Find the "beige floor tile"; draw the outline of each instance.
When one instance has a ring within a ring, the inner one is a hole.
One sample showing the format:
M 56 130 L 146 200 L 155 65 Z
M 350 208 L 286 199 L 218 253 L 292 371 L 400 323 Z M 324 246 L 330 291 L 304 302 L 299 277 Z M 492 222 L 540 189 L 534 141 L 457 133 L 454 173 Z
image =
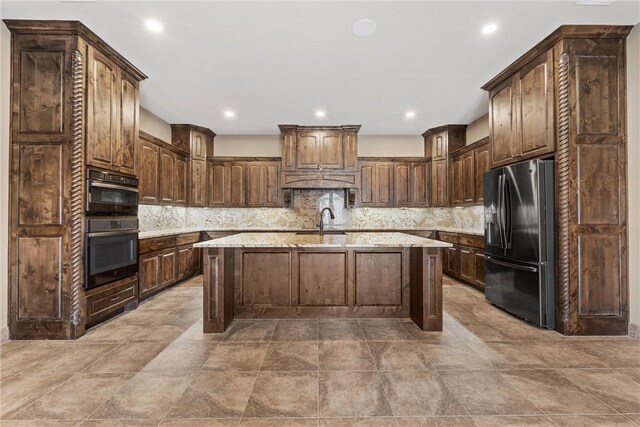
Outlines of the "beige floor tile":
M 162 419 L 168 412 L 173 404 L 181 395 L 190 382 L 189 377 L 178 375 L 171 375 L 152 373 L 138 373 L 123 387 L 89 417 L 91 419 Z
M 400 322 L 405 328 L 414 341 L 429 342 L 437 343 L 444 342 L 452 340 L 456 341 L 458 340 L 452 332 L 444 326 L 443 331 L 434 332 L 426 331 L 428 332 L 422 331 L 413 321 L 407 320 L 409 321 L 402 321 Z
M 221 427 L 238 426 L 239 419 L 189 419 L 188 418 L 176 419 L 165 418 L 160 424 L 160 426 L 165 427 Z
M 612 409 L 571 382 L 554 370 L 510 370 L 508 371 L 500 371 L 500 375 L 512 386 L 546 414 L 603 414 L 616 412 Z
M 276 321 L 249 321 L 244 320 L 240 321 L 235 321 L 228 330 L 223 340 L 226 342 L 267 342 L 270 340 L 276 325 Z
M 541 414 L 539 410 L 500 375 L 495 371 L 486 370 L 482 371 L 439 371 L 447 386 L 455 395 L 459 401 L 471 415 L 508 415 Z
M 368 345 L 378 370 L 427 370 L 431 368 L 427 355 L 427 349 L 423 343 L 413 342 L 369 342 Z
M 23 372 L 21 371 L 30 370 L 33 365 L 53 355 L 68 346 L 70 342 L 60 341 L 31 341 L 20 344 L 7 343 L 2 346 L 2 352 L 0 355 L 0 371 L 3 376 L 12 373 Z
M 608 340 L 596 341 L 583 340 L 579 341 L 571 341 L 568 345 L 577 350 L 585 353 L 595 358 L 600 362 L 609 367 L 620 368 L 640 367 L 640 341 L 636 340 Z
M 146 427 L 157 426 L 161 421 L 157 419 L 104 419 L 99 420 L 89 419 L 82 422 L 79 426 L 86 427 Z
M 636 380 L 622 372 L 605 369 L 566 369 L 558 371 L 564 376 L 572 382 L 621 413 L 640 413 L 640 384 Z
M 261 365 L 268 346 L 268 343 L 255 343 L 245 342 L 243 343 L 220 343 L 212 350 L 210 355 L 204 365 L 203 369 L 208 370 L 223 370 L 258 371 Z
M 432 343 L 423 343 L 427 359 L 434 369 L 443 370 L 452 370 L 461 369 L 465 370 L 474 369 L 487 369 L 491 367 L 477 354 L 474 351 L 461 341 L 450 341 L 436 344 Z
M 556 426 L 552 419 L 546 416 L 474 416 L 473 419 L 478 427 L 549 427 Z
M 122 344 L 87 367 L 85 371 L 91 372 L 112 373 L 122 373 L 126 372 L 135 373 L 141 370 L 165 348 L 165 343 L 149 341 L 150 342 L 130 342 Z
M 361 370 L 377 370 L 366 342 L 339 342 L 327 341 L 318 343 L 318 358 L 319 370 L 324 371 Z
M 316 427 L 318 424 L 318 418 L 267 418 L 263 419 L 249 418 L 243 418 L 238 425 L 245 427 Z
M 315 342 L 270 342 L 268 347 L 260 369 L 262 371 L 318 371 L 318 344 Z
M 165 348 L 155 357 L 147 363 L 143 369 L 143 372 L 154 372 L 191 374 L 200 370 L 209 357 L 216 344 L 201 342 L 182 342 L 174 341 Z
M 316 341 L 318 333 L 317 320 L 279 320 L 276 326 L 273 334 L 271 338 L 272 341 L 282 341 L 286 342 L 293 341 Z
M 220 342 L 224 337 L 224 333 L 203 333 L 203 326 L 202 322 L 196 322 L 182 333 L 175 341 L 179 342 L 186 341 L 211 342 Z
M 395 416 L 426 416 L 449 415 L 467 415 L 467 412 L 454 395 L 447 387 L 437 372 L 395 371 L 397 372 L 384 372 L 380 373 L 385 391 Z
M 557 426 L 568 427 L 610 427 L 614 426 L 623 427 L 632 427 L 636 425 L 633 421 L 622 415 L 585 415 L 573 416 L 566 415 L 562 416 L 552 416 L 550 417 Z
M 396 417 L 397 425 L 403 427 L 470 427 L 475 426 L 473 419 L 470 417 Z
M 364 320 L 359 320 L 360 326 L 367 341 L 413 341 L 413 340 L 403 325 L 395 319 L 362 319 Z
M 148 333 L 148 329 L 140 325 L 128 324 L 124 322 L 113 323 L 115 322 L 109 322 L 109 323 L 90 329 L 83 338 L 88 341 L 102 341 L 123 343 L 129 341 L 134 337 L 143 333 Z
M 601 368 L 605 366 L 597 359 L 591 356 L 582 351 L 572 348 L 566 342 L 556 341 L 521 341 L 516 344 L 527 353 L 531 354 L 550 367 L 555 368 Z
M 153 327 L 147 328 L 132 338 L 132 340 L 141 341 L 151 341 L 169 343 L 173 341 L 184 333 L 185 329 L 179 327 L 174 325 L 166 324 L 154 324 Z
M 256 372 L 229 372 L 207 371 L 195 375 L 184 392 L 167 415 L 168 418 L 241 418 L 256 378 Z
M 9 419 L 22 409 L 61 384 L 72 376 L 72 374 L 66 373 L 51 373 L 47 375 L 43 375 L 24 373 L 13 375 L 13 376 L 2 382 L 0 389 L 0 419 L 3 420 Z
M 32 420 L 11 420 L 0 423 L 4 427 L 64 427 L 77 426 L 83 422 L 79 420 L 38 420 L 36 423 Z
M 318 339 L 321 341 L 364 341 L 364 336 L 359 323 L 355 320 L 320 320 L 318 323 Z
M 318 374 L 314 372 L 259 372 L 243 417 L 250 418 L 318 417 Z
M 29 368 L 29 372 L 33 373 L 37 372 L 41 375 L 46 375 L 50 373 L 67 373 L 74 374 L 82 370 L 100 358 L 108 354 L 118 346 L 118 344 L 109 344 L 98 342 L 76 342 L 71 342 L 61 350 L 35 363 Z
M 481 342 L 465 341 L 465 344 L 477 354 L 486 362 L 493 367 L 497 369 L 521 369 L 544 368 L 549 367 L 537 357 L 520 346 L 512 342 Z
M 319 386 L 320 396 L 320 417 L 358 417 L 389 416 L 393 415 L 378 373 L 377 372 L 349 371 L 335 372 L 320 372 L 320 382 Z
M 54 390 L 45 395 L 15 415 L 12 419 L 29 420 L 64 419 L 73 420 L 81 420 L 87 417 L 101 405 L 115 392 L 125 385 L 132 375 L 130 374 L 80 373 L 75 375 Z
M 367 418 L 319 418 L 319 427 L 384 427 L 395 426 L 397 421 L 392 417 L 371 417 Z

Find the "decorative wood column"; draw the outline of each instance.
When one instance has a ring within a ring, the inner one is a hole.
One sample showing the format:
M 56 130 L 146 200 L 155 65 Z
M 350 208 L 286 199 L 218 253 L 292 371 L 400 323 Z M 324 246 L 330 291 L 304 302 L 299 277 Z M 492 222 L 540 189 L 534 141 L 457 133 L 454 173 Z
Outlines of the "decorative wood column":
M 204 283 L 203 288 L 204 301 L 203 309 L 204 307 L 203 333 L 221 333 L 225 331 L 234 318 L 234 253 L 233 249 L 216 248 L 202 248 L 203 258 L 203 275 Z
M 410 259 L 410 316 L 414 323 L 424 331 L 442 331 L 443 327 L 442 314 L 442 248 L 411 248 Z

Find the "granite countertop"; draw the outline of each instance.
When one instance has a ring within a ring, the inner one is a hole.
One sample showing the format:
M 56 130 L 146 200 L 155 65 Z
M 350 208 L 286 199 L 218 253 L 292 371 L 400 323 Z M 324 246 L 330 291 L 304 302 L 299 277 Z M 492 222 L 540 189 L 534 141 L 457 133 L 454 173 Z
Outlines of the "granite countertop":
M 183 227 L 181 228 L 176 228 L 156 230 L 144 231 L 139 232 L 139 239 L 155 238 L 180 234 L 195 232 L 234 232 L 251 233 L 274 232 L 316 231 L 317 228 L 310 229 L 306 228 L 299 229 L 286 227 L 242 228 L 211 229 L 200 227 Z M 432 230 L 482 236 L 485 234 L 482 230 L 466 230 L 436 227 L 378 227 L 361 227 L 334 226 L 325 228 L 326 231 L 335 230 L 350 232 L 392 232 L 400 232 L 423 231 L 432 231 Z
M 350 232 L 346 234 L 335 234 L 320 236 L 321 235 L 300 234 L 285 232 L 277 233 L 255 232 L 253 233 L 242 233 L 198 243 L 193 246 L 198 247 L 233 247 L 237 248 L 242 247 L 254 248 L 259 247 L 320 247 L 324 248 L 333 247 L 451 247 L 452 245 L 448 243 L 397 232 Z

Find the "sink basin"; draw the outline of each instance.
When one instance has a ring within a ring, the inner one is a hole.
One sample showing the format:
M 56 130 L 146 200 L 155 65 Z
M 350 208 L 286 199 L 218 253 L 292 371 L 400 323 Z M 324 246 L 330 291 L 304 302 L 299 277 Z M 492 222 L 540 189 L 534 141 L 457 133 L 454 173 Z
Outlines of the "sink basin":
M 320 235 L 319 230 L 310 230 L 306 231 L 301 231 L 295 233 L 298 235 Z M 347 233 L 345 231 L 337 230 L 325 230 L 324 233 L 326 235 L 343 235 Z

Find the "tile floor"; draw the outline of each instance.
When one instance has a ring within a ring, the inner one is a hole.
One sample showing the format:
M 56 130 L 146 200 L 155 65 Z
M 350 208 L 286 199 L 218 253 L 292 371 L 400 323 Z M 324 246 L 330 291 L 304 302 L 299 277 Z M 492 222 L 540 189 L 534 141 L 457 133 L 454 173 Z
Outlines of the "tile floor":
M 237 426 L 507 426 L 518 425 L 640 426 L 640 342 L 627 338 L 568 338 L 523 324 L 488 304 L 481 293 L 451 281 L 444 283 L 445 329 L 443 333 L 423 333 L 410 322 L 402 320 L 322 320 L 236 321 L 226 334 L 201 334 L 202 278 L 196 278 L 145 302 L 136 310 L 117 317 L 74 342 L 30 341 L 4 343 L 0 347 L 0 422 L 2 426 Z

